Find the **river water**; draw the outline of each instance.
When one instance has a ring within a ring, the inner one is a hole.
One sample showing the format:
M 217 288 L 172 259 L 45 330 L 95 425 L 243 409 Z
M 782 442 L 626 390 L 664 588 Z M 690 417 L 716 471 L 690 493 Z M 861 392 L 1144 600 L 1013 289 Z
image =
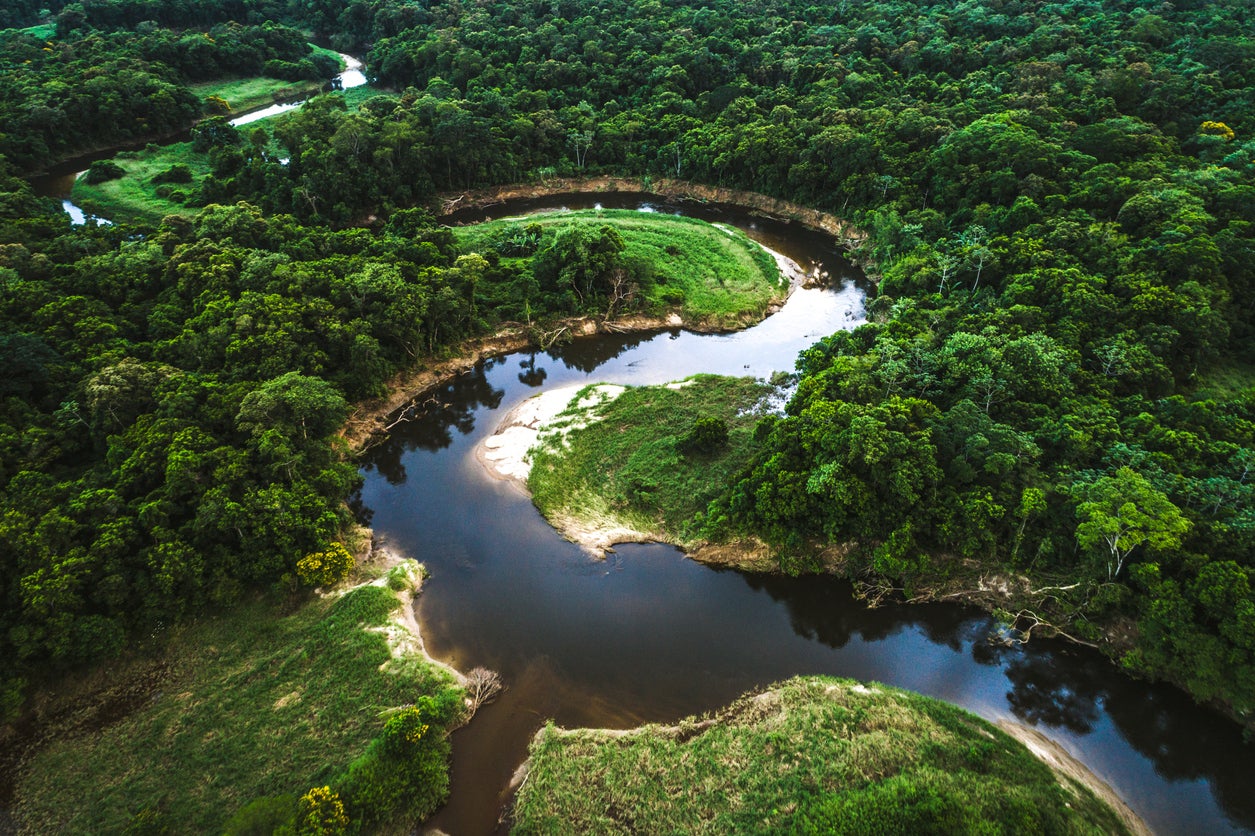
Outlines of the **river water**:
M 431 654 L 464 670 L 481 665 L 501 672 L 508 689 L 453 737 L 452 796 L 429 825 L 453 834 L 487 833 L 497 828 L 509 781 L 535 731 L 549 718 L 561 726 L 630 727 L 645 722 L 667 722 L 720 707 L 747 690 L 797 674 L 830 674 L 884 682 L 956 703 L 991 720 L 1008 719 L 1035 726 L 1104 778 L 1155 831 L 1166 833 L 1252 832 L 1255 825 L 1255 748 L 1243 744 L 1238 726 L 1195 704 L 1178 689 L 1131 680 L 1097 652 L 1037 638 L 1023 648 L 997 648 L 986 641 L 994 622 L 980 611 L 948 605 L 866 607 L 838 579 L 759 576 L 705 567 L 662 545 L 626 545 L 599 562 L 555 534 L 516 485 L 491 478 L 475 458 L 476 446 L 514 405 L 546 388 L 586 382 L 658 383 L 700 372 L 763 375 L 792 368 L 797 353 L 821 336 L 862 322 L 860 279 L 823 235 L 719 207 L 668 204 L 631 195 L 572 197 L 495 207 L 497 216 L 566 205 L 642 206 L 655 211 L 680 211 L 735 224 L 814 271 L 831 273 L 833 290 L 797 290 L 783 309 L 756 327 L 731 335 L 698 335 L 677 331 L 587 339 L 547 352 L 519 353 L 487 361 L 437 393 L 442 405 L 399 429 L 364 460 L 365 485 L 354 501 L 362 515 L 390 546 L 425 563 L 432 576 L 416 606 Z

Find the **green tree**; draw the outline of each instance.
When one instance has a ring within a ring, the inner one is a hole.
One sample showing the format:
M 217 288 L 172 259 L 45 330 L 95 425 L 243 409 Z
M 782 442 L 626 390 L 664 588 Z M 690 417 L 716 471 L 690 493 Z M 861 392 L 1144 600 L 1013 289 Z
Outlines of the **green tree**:
M 1120 573 L 1131 552 L 1144 544 L 1155 549 L 1170 549 L 1179 546 L 1181 538 L 1190 528 L 1190 523 L 1164 493 L 1153 487 L 1147 479 L 1129 467 L 1121 467 L 1115 475 L 1103 476 L 1083 489 L 1076 513 L 1080 523 L 1077 528 L 1077 539 L 1083 548 L 1100 550 L 1104 553 L 1108 580 L 1114 580 Z

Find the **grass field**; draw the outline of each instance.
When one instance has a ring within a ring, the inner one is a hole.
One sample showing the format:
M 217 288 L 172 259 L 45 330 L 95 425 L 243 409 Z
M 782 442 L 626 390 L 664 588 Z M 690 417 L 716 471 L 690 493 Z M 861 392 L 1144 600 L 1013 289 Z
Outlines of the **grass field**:
M 120 833 L 136 819 L 164 821 L 173 827 L 168 832 L 222 833 L 224 822 L 245 804 L 259 797 L 298 796 L 314 786 L 338 786 L 338 778 L 383 730 L 385 709 L 416 702 L 423 694 L 461 701 L 449 675 L 412 653 L 395 654 L 386 633 L 403 600 L 387 584 L 360 586 L 337 598 L 316 598 L 288 616 L 278 614 L 272 601 L 244 605 L 223 616 L 178 627 L 158 659 L 166 673 L 146 689 L 144 704 L 116 723 L 85 734 L 61 736 L 33 758 L 18 784 L 16 813 L 26 832 Z M 417 581 L 418 566 L 409 561 L 385 576 L 395 586 L 406 587 Z M 152 670 L 152 659 L 133 662 L 135 670 Z
M 81 177 L 76 181 L 72 193 L 72 200 L 93 214 L 115 221 L 140 221 L 155 222 L 167 215 L 193 216 L 200 209 L 160 195 L 153 178 L 177 164 L 188 165 L 194 180 L 190 183 L 165 185 L 171 195 L 194 196 L 198 181 L 211 171 L 208 156 L 194 151 L 190 141 L 160 146 L 153 145 L 144 150 L 119 153 L 111 160 L 127 172 L 124 177 L 91 185 Z
M 897 689 L 826 677 L 796 678 L 756 695 L 749 695 L 709 718 L 689 718 L 672 727 L 646 726 L 632 732 L 542 729 L 532 743 L 529 770 L 515 802 L 515 834 L 628 833 L 858 833 L 1107 834 L 1128 832 L 1116 814 L 1073 779 L 1059 778 L 1026 748 L 990 724 L 954 706 Z
M 670 386 L 631 387 L 590 414 L 572 411 L 560 416 L 554 427 L 573 422 L 587 425 L 565 434 L 542 433 L 540 444 L 531 451 L 532 469 L 527 483 L 536 507 L 551 521 L 569 519 L 605 527 L 618 523 L 661 541 L 688 547 L 699 537 L 705 507 L 750 459 L 752 433 L 759 416 L 754 409 L 773 388 L 752 379 L 700 375 Z M 685 451 L 681 442 L 700 417 L 727 422 L 728 444 L 710 452 Z
M 39 39 L 50 40 L 55 36 L 57 27 L 55 23 L 46 23 L 22 29 L 21 31 Z
M 276 101 L 284 101 L 318 91 L 324 82 L 293 81 L 261 77 L 226 79 L 189 86 L 192 91 L 203 100 L 211 96 L 218 96 L 226 100 L 230 106 L 232 116 L 257 108 L 268 106 Z M 312 54 L 322 54 L 334 57 L 343 69 L 344 63 L 335 51 L 311 44 Z
M 189 87 L 202 101 L 210 96 L 218 96 L 226 100 L 232 109 L 228 116 L 239 115 L 247 111 L 270 105 L 277 101 L 285 101 L 318 91 L 323 82 L 303 82 L 259 77 L 222 80 L 195 85 Z
M 744 324 L 743 318 L 761 318 L 772 303 L 781 300 L 787 291 L 787 280 L 782 277 L 771 255 L 736 230 L 716 226 L 700 220 L 664 214 L 619 210 L 583 210 L 572 212 L 538 214 L 521 219 L 503 219 L 457 229 L 457 234 L 465 250 L 484 253 L 499 248 L 499 243 L 527 225 L 538 224 L 547 234 L 563 226 L 577 224 L 595 229 L 610 223 L 623 237 L 625 261 L 651 265 L 654 282 L 643 288 L 646 309 L 655 312 L 677 307 L 686 319 L 720 325 Z

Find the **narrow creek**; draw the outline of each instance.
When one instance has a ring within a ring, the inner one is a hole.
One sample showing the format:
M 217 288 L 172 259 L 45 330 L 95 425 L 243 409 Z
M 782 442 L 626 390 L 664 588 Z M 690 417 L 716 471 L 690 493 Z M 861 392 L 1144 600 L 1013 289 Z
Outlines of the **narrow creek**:
M 1008 719 L 1035 726 L 1102 777 L 1158 833 L 1238 833 L 1255 831 L 1255 747 L 1244 744 L 1238 726 L 1197 705 L 1177 689 L 1132 680 L 1094 651 L 1037 638 L 1024 648 L 993 647 L 986 640 L 994 622 L 981 611 L 949 605 L 863 607 L 846 583 L 830 578 L 761 576 L 703 567 L 666 545 L 624 545 L 603 562 L 592 560 L 552 530 L 517 486 L 490 478 L 475 457 L 476 446 L 514 405 L 547 388 L 587 382 L 660 383 L 700 372 L 768 376 L 773 370 L 792 370 L 797 353 L 825 334 L 863 322 L 861 280 L 824 235 L 722 207 L 667 203 L 641 195 L 581 195 L 493 206 L 496 217 L 561 207 L 627 207 L 689 214 L 733 224 L 810 269 L 832 274 L 832 290 L 797 290 L 782 310 L 756 327 L 732 335 L 699 335 L 678 331 L 586 339 L 546 352 L 522 352 L 488 361 L 437 392 L 441 406 L 397 430 L 363 461 L 364 486 L 353 501 L 362 516 L 391 547 L 426 564 L 432 576 L 417 606 L 428 651 L 462 670 L 481 665 L 501 672 L 508 689 L 453 738 L 452 796 L 428 825 L 459 836 L 497 830 L 510 779 L 535 731 L 549 719 L 563 726 L 631 727 L 644 722 L 669 722 L 724 705 L 745 691 L 797 674 L 831 674 L 889 683 L 956 703 L 991 720 Z M 461 213 L 458 220 L 478 220 L 483 214 Z

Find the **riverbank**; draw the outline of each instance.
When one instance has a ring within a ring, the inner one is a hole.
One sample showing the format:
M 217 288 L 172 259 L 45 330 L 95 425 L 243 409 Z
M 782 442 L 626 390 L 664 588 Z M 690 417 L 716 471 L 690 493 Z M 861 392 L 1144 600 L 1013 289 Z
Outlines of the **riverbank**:
M 1065 755 L 1047 762 L 995 726 L 953 706 L 896 688 L 827 677 L 799 677 L 746 696 L 709 716 L 627 730 L 541 728 L 533 740 L 526 765 L 517 774 L 519 788 L 514 813 L 515 833 L 632 831 L 637 832 L 964 832 L 994 827 L 996 832 L 1061 832 L 1148 833 L 1133 814 L 1126 819 L 1109 805 L 1114 793 L 1093 791 L 1100 781 Z
M 121 660 L 45 696 L 27 726 L 43 728 L 25 743 L 25 756 L 6 767 L 16 770 L 11 809 L 17 832 L 121 832 L 139 823 L 164 824 L 179 830 L 223 833 L 226 820 L 253 802 L 293 800 L 311 787 L 327 785 L 348 796 L 368 767 L 380 758 L 379 744 L 390 709 L 431 699 L 438 760 L 448 759 L 444 734 L 469 718 L 464 676 L 427 654 L 412 610 L 425 573 L 420 565 L 381 547 L 359 564 L 354 585 L 313 596 L 299 604 L 260 600 L 239 605 L 226 614 L 185 623 Z M 384 820 L 411 813 L 424 818 L 434 806 L 409 811 L 403 798 L 380 801 L 387 793 L 359 799 L 354 813 Z M 447 775 L 447 763 L 438 766 L 441 777 Z
M 467 340 L 449 350 L 444 357 L 428 358 L 411 368 L 397 373 L 386 384 L 387 395 L 358 403 L 340 432 L 353 454 L 359 454 L 371 446 L 372 441 L 417 415 L 423 407 L 423 396 L 473 368 L 485 359 L 533 347 L 546 348 L 560 340 L 591 337 L 602 334 L 648 333 L 671 329 L 682 329 L 699 333 L 725 333 L 750 327 L 778 311 L 792 292 L 815 278 L 794 260 L 759 244 L 787 281 L 763 298 L 752 297 L 737 310 L 712 313 L 696 312 L 682 299 L 659 314 L 639 313 L 618 316 L 610 319 L 600 316 L 571 317 L 533 324 L 510 323 L 491 334 Z M 719 277 L 709 275 L 707 280 L 716 285 Z M 729 231 L 723 228 L 721 237 Z
M 441 195 L 439 207 L 442 217 L 468 210 L 483 209 L 510 201 L 574 193 L 634 192 L 650 194 L 677 200 L 730 205 L 766 214 L 772 217 L 793 222 L 830 235 L 846 250 L 853 251 L 866 241 L 868 234 L 836 215 L 759 193 L 733 189 L 668 178 L 607 176 L 579 178 L 552 178 L 537 183 L 513 184 Z

